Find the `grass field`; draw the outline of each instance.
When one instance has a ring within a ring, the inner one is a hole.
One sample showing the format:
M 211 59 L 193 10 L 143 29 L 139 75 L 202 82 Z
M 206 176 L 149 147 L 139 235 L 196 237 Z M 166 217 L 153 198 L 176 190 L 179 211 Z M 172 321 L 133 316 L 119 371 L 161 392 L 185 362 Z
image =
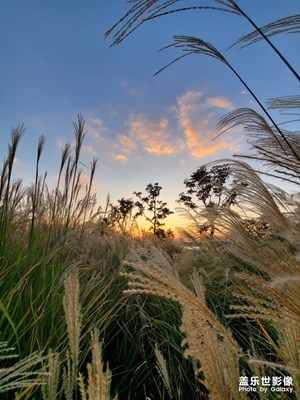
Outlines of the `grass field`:
M 40 139 L 36 155 L 36 178 L 33 187 L 23 188 L 21 180 L 12 179 L 15 156 L 23 130 L 22 126 L 14 129 L 1 176 L 0 199 L 0 287 L 0 387 L 1 399 L 181 399 L 300 398 L 300 326 L 299 201 L 269 188 L 246 163 L 232 162 L 232 169 L 237 179 L 247 182 L 247 189 L 242 198 L 240 212 L 224 209 L 214 216 L 214 222 L 223 233 L 223 237 L 212 237 L 197 233 L 197 217 L 186 237 L 190 241 L 181 243 L 170 238 L 164 239 L 148 234 L 138 238 L 112 230 L 107 225 L 104 211 L 96 208 L 96 199 L 92 192 L 92 182 L 97 160 L 92 161 L 90 181 L 87 186 L 81 185 L 79 164 L 81 147 L 84 137 L 84 121 L 80 116 L 75 126 L 75 148 L 73 154 L 68 144 L 64 150 L 58 172 L 57 186 L 51 190 L 47 187 L 46 176 L 40 176 L 39 165 L 45 138 Z M 266 386 L 266 393 L 259 392 L 259 386 L 249 385 L 249 389 L 258 388 L 257 392 L 240 392 L 241 377 L 281 378 L 286 386 L 274 386 L 287 391 L 276 392 Z M 250 208 L 255 220 L 247 224 L 243 216 Z M 267 229 L 261 229 L 261 221 L 267 221 Z

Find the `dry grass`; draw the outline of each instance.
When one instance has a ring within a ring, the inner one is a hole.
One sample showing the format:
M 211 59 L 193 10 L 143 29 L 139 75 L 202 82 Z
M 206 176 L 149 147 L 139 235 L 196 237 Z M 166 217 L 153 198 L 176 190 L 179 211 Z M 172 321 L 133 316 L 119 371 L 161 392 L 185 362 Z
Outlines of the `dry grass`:
M 48 361 L 47 374 L 45 382 L 45 385 L 42 386 L 42 394 L 43 400 L 56 400 L 58 395 L 59 375 L 60 370 L 60 366 L 59 353 L 54 354 L 50 351 L 49 350 Z
M 82 326 L 82 321 L 81 304 L 79 299 L 80 295 L 80 286 L 78 276 L 78 272 L 75 268 L 65 279 L 64 284 L 65 290 L 65 294 L 63 300 L 63 304 L 67 326 L 68 336 L 70 348 L 70 354 L 72 358 L 72 363 L 73 369 L 72 371 L 73 379 L 76 380 L 78 366 L 80 343 L 81 330 Z
M 203 371 L 204 373 L 204 384 L 213 396 L 221 396 L 222 399 L 227 399 L 232 395 L 238 395 L 238 387 L 228 382 L 237 382 L 239 374 L 238 364 L 241 353 L 240 349 L 229 330 L 219 323 L 215 316 L 208 308 L 202 298 L 196 296 L 184 286 L 174 277 L 166 273 L 159 268 L 154 266 L 150 267 L 144 265 L 131 263 L 130 265 L 137 273 L 128 272 L 121 274 L 129 279 L 129 289 L 124 293 L 129 294 L 140 294 L 144 293 L 159 296 L 179 302 L 183 308 L 183 312 L 181 329 L 186 335 L 186 340 L 183 341 L 182 346 L 186 346 L 185 355 L 187 357 L 191 356 L 201 364 L 201 369 L 196 371 L 196 375 Z M 198 292 L 203 293 L 205 287 L 201 287 L 201 283 L 199 279 L 197 283 Z
M 104 371 L 104 366 L 102 361 L 102 357 L 101 346 L 99 342 L 99 334 L 97 330 L 96 330 L 91 333 L 92 349 L 92 363 L 87 365 L 88 379 L 87 388 L 84 383 L 84 379 L 81 373 L 79 373 L 78 380 L 81 396 L 82 400 L 110 400 L 110 389 L 112 376 L 111 372 L 108 367 Z M 114 400 L 117 400 L 118 396 L 114 396 Z
M 0 328 L 4 339 L 20 353 L 22 360 L 15 364 L 9 359 L 4 360 L 0 370 L 0 390 L 7 396 L 19 389 L 18 398 L 73 399 L 106 400 L 118 392 L 120 397 L 129 396 L 171 398 L 176 399 L 206 397 L 224 399 L 244 397 L 238 390 L 239 376 L 244 374 L 289 375 L 293 377 L 295 391 L 300 391 L 300 267 L 299 260 L 300 248 L 299 201 L 288 197 L 283 191 L 267 185 L 246 163 L 230 161 L 233 178 L 247 183 L 247 189 L 241 193 L 240 211 L 223 209 L 212 218 L 223 236 L 203 239 L 199 233 L 200 214 L 192 220 L 194 224 L 188 235 L 196 248 L 188 250 L 169 240 L 135 239 L 108 230 L 95 207 L 95 199 L 90 192 L 97 160 L 92 161 L 90 182 L 85 189 L 80 183 L 79 157 L 85 132 L 81 118 L 75 123 L 76 145 L 74 158 L 70 157 L 70 146 L 63 150 L 56 190 L 49 193 L 44 178 L 39 176 L 39 164 L 45 140 L 40 138 L 36 161 L 36 179 L 33 187 L 23 190 L 20 181 L 12 182 L 11 174 L 16 151 L 22 132 L 21 127 L 13 133 L 9 153 L 1 174 L 0 197 L 1 259 L 0 281 L 2 290 Z M 244 221 L 251 215 L 256 221 L 269 223 L 265 233 L 251 231 Z M 122 294 L 127 279 L 130 287 Z M 41 357 L 41 351 L 49 353 L 47 357 Z M 35 370 L 40 361 L 41 369 Z

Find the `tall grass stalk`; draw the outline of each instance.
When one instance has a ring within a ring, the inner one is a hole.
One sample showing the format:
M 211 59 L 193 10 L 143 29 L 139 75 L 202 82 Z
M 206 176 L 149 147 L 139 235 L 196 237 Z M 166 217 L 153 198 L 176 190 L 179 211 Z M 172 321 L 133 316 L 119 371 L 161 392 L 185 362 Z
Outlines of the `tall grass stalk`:
M 6 239 L 7 230 L 9 226 L 12 221 L 9 220 L 10 210 L 10 200 L 12 177 L 12 172 L 18 146 L 23 135 L 25 131 L 24 125 L 20 125 L 11 131 L 11 142 L 8 147 L 8 154 L 7 158 L 4 162 L 3 167 L 1 174 L 0 199 L 0 242 L 1 248 L 4 244 Z
M 7 343 L 0 348 L 0 382 L 5 390 L 1 395 L 4 400 L 10 400 L 14 390 L 17 399 L 45 398 L 62 400 L 108 398 L 118 395 L 119 400 L 152 399 L 186 399 L 243 397 L 238 390 L 239 376 L 286 374 L 293 378 L 295 391 L 299 391 L 299 311 L 300 307 L 299 266 L 300 243 L 299 238 L 299 200 L 265 183 L 253 168 L 242 162 L 229 161 L 233 179 L 247 183 L 247 190 L 242 192 L 239 209 L 220 209 L 214 220 L 222 237 L 204 238 L 199 233 L 201 215 L 193 215 L 193 227 L 189 230 L 192 249 L 168 239 L 161 240 L 152 237 L 136 239 L 111 231 L 103 219 L 109 214 L 94 212 L 95 199 L 91 191 L 97 162 L 93 158 L 88 185 L 84 188 L 80 180 L 80 151 L 85 124 L 81 120 L 74 126 L 78 131 L 74 159 L 68 145 L 63 149 L 55 191 L 48 190 L 45 175 L 41 177 L 39 164 L 43 146 L 41 139 L 36 163 L 35 184 L 30 188 L 23 188 L 20 180 L 12 180 L 13 159 L 18 145 L 18 134 L 9 148 L 12 152 L 3 165 L 1 176 L 1 192 L 0 323 L 1 340 Z M 7 349 L 16 348 L 21 361 L 15 363 Z M 299 165 L 294 157 L 288 171 L 298 171 Z M 258 225 L 256 230 L 246 223 L 250 215 Z M 259 222 L 266 221 L 268 229 L 261 231 Z M 30 249 L 27 241 L 32 231 Z M 279 167 L 284 171 L 284 163 Z
M 69 343 L 70 353 L 72 360 L 71 367 L 68 363 L 68 369 L 71 368 L 71 371 L 68 370 L 68 390 L 68 394 L 71 390 L 69 386 L 72 385 L 74 388 L 77 377 L 79 357 L 80 344 L 80 340 L 82 324 L 82 308 L 79 297 L 80 297 L 80 287 L 77 269 L 69 273 L 65 279 L 64 284 L 65 292 L 63 300 L 63 304 L 67 326 L 68 337 Z
M 80 179 L 81 171 L 78 172 L 79 159 L 82 146 L 84 138 L 86 134 L 85 129 L 85 123 L 82 116 L 79 114 L 77 122 L 74 123 L 75 141 L 75 145 L 74 150 L 75 156 L 71 163 L 71 167 L 69 171 L 69 175 L 67 179 L 71 184 L 71 194 L 69 198 L 69 203 L 67 209 L 67 214 L 65 228 L 65 235 L 70 223 L 72 209 L 77 202 L 78 197 L 80 189 Z
M 111 372 L 107 366 L 106 371 L 104 371 L 104 367 L 102 359 L 102 355 L 101 346 L 99 342 L 99 332 L 96 330 L 91 333 L 92 349 L 92 363 L 87 363 L 88 379 L 88 384 L 86 389 L 84 382 L 82 374 L 79 374 L 78 381 L 82 400 L 111 400 L 110 389 L 112 376 Z M 117 400 L 117 395 L 113 400 Z
M 60 357 L 59 353 L 57 353 L 53 354 L 50 349 L 48 356 L 48 360 L 47 373 L 45 381 L 46 381 L 44 385 L 43 385 L 41 389 L 43 400 L 56 400 L 58 397 L 59 373 L 60 375 L 60 362 L 59 357 Z
M 38 206 L 40 197 L 41 195 L 43 190 L 43 186 L 39 180 L 39 164 L 40 160 L 44 147 L 46 138 L 42 135 L 39 139 L 39 140 L 37 148 L 36 165 L 35 170 L 35 181 L 32 193 L 32 214 L 30 231 L 29 236 L 29 247 L 30 247 L 33 239 L 34 229 L 35 219 Z
M 201 369 L 195 371 L 196 375 L 203 371 L 205 377 L 204 380 L 205 385 L 213 397 L 219 397 L 225 400 L 233 396 L 239 396 L 238 391 L 238 387 L 234 385 L 229 385 L 229 382 L 237 382 L 239 375 L 239 369 L 238 364 L 239 358 L 242 354 L 238 345 L 234 339 L 230 331 L 225 328 L 216 318 L 203 301 L 186 288 L 176 279 L 156 267 L 149 268 L 140 264 L 130 264 L 138 273 L 123 273 L 122 275 L 129 279 L 129 289 L 124 292 L 127 294 L 140 294 L 144 293 L 148 294 L 161 296 L 174 301 L 178 301 L 183 307 L 183 312 L 181 329 L 186 335 L 186 339 L 183 341 L 182 346 L 188 346 L 185 352 L 186 357 L 191 356 L 201 363 Z
M 164 1 L 156 0 L 137 0 L 124 16 L 105 33 L 105 37 L 110 36 L 114 31 L 112 46 L 118 45 L 122 42 L 140 26 L 146 22 L 156 18 L 186 11 L 220 11 L 228 14 L 237 15 L 245 19 L 255 30 L 239 40 L 241 41 L 250 36 L 250 38 L 255 37 L 255 41 L 264 40 L 272 49 L 299 82 L 300 76 L 287 59 L 274 44 L 270 41 L 269 36 L 284 32 L 297 33 L 299 26 L 299 15 L 291 16 L 275 21 L 262 27 L 258 27 L 254 20 L 233 0 L 212 0 L 217 6 L 206 5 L 202 6 L 201 5 L 185 6 L 173 9 L 171 7 L 181 1 L 179 0 L 168 0 Z

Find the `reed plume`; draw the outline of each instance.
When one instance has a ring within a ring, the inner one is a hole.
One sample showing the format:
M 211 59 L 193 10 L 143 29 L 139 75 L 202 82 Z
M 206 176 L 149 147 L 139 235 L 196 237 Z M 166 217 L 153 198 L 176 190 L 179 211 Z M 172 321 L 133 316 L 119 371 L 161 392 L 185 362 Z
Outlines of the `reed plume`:
M 60 366 L 59 353 L 52 353 L 51 349 L 49 350 L 48 359 L 48 366 L 46 371 L 47 373 L 45 381 L 45 385 L 43 385 L 41 389 L 42 393 L 43 400 L 56 400 L 58 396 L 59 375 L 60 371 Z
M 241 355 L 240 349 L 230 331 L 225 328 L 216 318 L 214 314 L 210 311 L 202 299 L 197 297 L 174 277 L 155 266 L 149 267 L 142 264 L 133 264 L 129 264 L 136 272 L 132 272 L 122 273 L 128 280 L 129 289 L 124 292 L 127 294 L 150 294 L 166 298 L 180 303 L 183 311 L 181 330 L 187 335 L 181 346 L 185 347 L 185 357 L 191 356 L 199 362 L 202 368 L 194 372 L 198 375 L 200 371 L 204 373 L 204 384 L 213 396 L 218 396 L 224 400 L 235 394 L 238 398 L 242 398 L 238 392 L 237 387 L 233 384 L 231 385 L 227 382 L 237 382 L 239 374 L 239 359 Z
M 99 342 L 99 333 L 96 328 L 91 334 L 92 346 L 92 363 L 87 365 L 88 379 L 87 388 L 85 385 L 83 375 L 80 373 L 78 377 L 78 382 L 80 390 L 82 400 L 111 400 L 110 392 L 110 388 L 112 376 L 111 372 L 107 366 L 105 371 L 104 366 L 102 359 L 102 355 L 101 346 Z M 114 400 L 117 400 L 118 396 L 114 396 Z
M 42 357 L 41 353 L 35 352 L 23 359 L 14 363 L 14 364 L 9 367 L 0 367 L 0 393 L 3 393 L 11 391 L 15 391 L 22 388 L 28 388 L 31 386 L 40 385 L 44 383 L 43 375 L 46 375 L 42 371 L 40 367 L 37 371 L 32 369 L 44 361 L 46 357 Z M 17 358 L 18 356 L 12 352 L 15 350 L 13 348 L 8 347 L 6 342 L 0 342 L 0 359 L 1 363 L 9 359 Z
M 73 382 L 73 386 L 75 386 L 77 376 L 79 357 L 80 344 L 80 340 L 82 324 L 82 309 L 80 301 L 80 287 L 78 275 L 78 271 L 75 269 L 70 272 L 66 277 L 64 282 L 64 286 L 65 292 L 63 300 L 63 305 L 67 326 L 70 354 L 72 361 L 72 366 L 68 365 L 66 376 L 68 382 Z
M 171 385 L 168 371 L 167 367 L 167 363 L 166 360 L 161 352 L 158 347 L 157 343 L 155 344 L 155 348 L 154 350 L 157 362 L 157 367 L 159 372 L 161 376 L 165 387 L 167 391 L 170 398 L 171 399 L 173 398 Z

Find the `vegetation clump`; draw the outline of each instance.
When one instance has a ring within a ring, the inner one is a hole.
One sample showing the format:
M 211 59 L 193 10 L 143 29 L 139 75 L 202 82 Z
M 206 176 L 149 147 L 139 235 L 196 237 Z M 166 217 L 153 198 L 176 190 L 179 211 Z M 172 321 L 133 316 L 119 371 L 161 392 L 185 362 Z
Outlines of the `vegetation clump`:
M 222 160 L 200 167 L 184 183 L 188 192 L 179 194 L 179 200 L 191 219 L 191 226 L 182 233 L 182 241 L 175 241 L 170 231 L 165 231 L 165 219 L 173 213 L 160 197 L 161 187 L 156 183 L 146 185 L 146 195 L 134 191 L 138 201 L 122 198 L 113 206 L 108 198 L 106 209 L 99 208 L 92 187 L 98 159 L 92 159 L 88 184 L 83 184 L 80 155 L 86 133 L 84 119 L 80 115 L 74 125 L 75 146 L 73 152 L 69 143 L 63 148 L 55 188 L 47 187 L 47 174 L 40 171 L 40 162 L 45 146 L 45 137 L 41 136 L 37 145 L 34 184 L 24 189 L 21 179 L 13 180 L 13 169 L 19 144 L 25 130 L 23 124 L 13 130 L 0 178 L 0 399 L 86 400 L 177 399 L 223 399 L 268 398 L 300 399 L 300 215 L 299 198 L 266 183 L 259 172 L 240 159 L 263 161 L 270 168 L 261 172 L 299 185 L 300 157 L 300 143 L 297 133 L 281 129 L 237 72 L 213 46 L 198 38 L 174 36 L 174 47 L 185 51 L 184 56 L 191 54 L 209 55 L 229 67 L 247 88 L 261 107 L 264 117 L 253 110 L 241 108 L 226 115 L 217 125 L 221 132 L 242 124 L 250 138 L 253 153 L 233 160 Z M 291 16 L 259 28 L 233 0 L 213 0 L 209 7 L 199 6 L 192 9 L 230 12 L 247 20 L 255 30 L 238 41 L 248 45 L 264 39 L 273 49 L 298 80 L 298 74 L 268 38 L 279 33 L 295 33 L 299 18 Z M 173 8 L 177 1 L 138 1 L 109 33 L 123 23 L 112 44 L 117 44 L 147 20 L 187 9 Z M 269 100 L 269 109 L 299 108 L 299 95 Z M 150 224 L 150 234 L 136 237 L 131 232 L 138 217 L 144 217 Z M 287 390 L 258 392 L 239 390 L 249 381 L 248 388 L 258 387 L 257 380 Z

